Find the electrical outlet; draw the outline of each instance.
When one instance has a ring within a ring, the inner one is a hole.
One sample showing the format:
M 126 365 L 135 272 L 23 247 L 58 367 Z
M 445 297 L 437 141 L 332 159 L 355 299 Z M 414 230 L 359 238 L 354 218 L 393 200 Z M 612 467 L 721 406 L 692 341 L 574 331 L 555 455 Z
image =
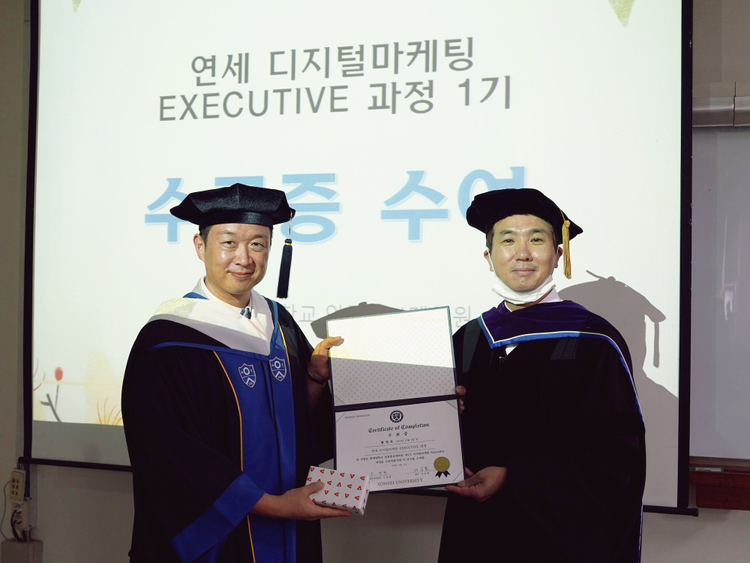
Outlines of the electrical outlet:
M 24 470 L 20 469 L 14 469 L 12 472 L 11 478 L 9 498 L 12 503 L 19 504 L 23 503 L 25 490 L 25 480 L 26 474 Z
M 30 504 L 28 499 L 25 499 L 17 508 L 17 514 L 15 524 L 16 529 L 23 531 L 28 531 L 31 529 L 30 516 Z

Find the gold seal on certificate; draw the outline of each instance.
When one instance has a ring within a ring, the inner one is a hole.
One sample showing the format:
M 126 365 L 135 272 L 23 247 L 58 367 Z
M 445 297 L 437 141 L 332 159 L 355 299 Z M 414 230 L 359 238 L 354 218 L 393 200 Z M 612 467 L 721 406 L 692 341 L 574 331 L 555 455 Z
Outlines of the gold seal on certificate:
M 464 479 L 449 312 L 447 307 L 360 317 L 328 320 L 328 334 L 343 336 L 344 344 L 331 349 L 332 385 L 336 423 L 336 466 L 370 476 L 372 491 L 378 491 L 437 486 L 455 483 Z M 462 468 L 448 471 L 455 460 L 453 467 Z
M 436 458 L 433 464 L 434 468 L 437 470 L 436 477 L 444 476 L 448 476 L 451 474 L 447 471 L 450 467 L 450 461 L 445 457 L 440 457 Z

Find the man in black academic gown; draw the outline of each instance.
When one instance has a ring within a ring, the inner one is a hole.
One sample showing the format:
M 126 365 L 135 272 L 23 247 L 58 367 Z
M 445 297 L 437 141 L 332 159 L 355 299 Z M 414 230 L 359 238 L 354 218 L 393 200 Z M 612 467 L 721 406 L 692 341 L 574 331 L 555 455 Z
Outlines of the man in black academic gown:
M 557 295 L 551 275 L 564 255 L 566 277 L 570 277 L 569 240 L 582 232 L 550 199 L 534 189 L 506 189 L 477 195 L 467 212 L 468 223 L 486 234 L 485 257 L 494 276 L 493 290 L 503 299 L 499 305 L 462 327 L 454 336 L 455 358 L 461 386 L 465 387 L 465 409 L 461 418 L 467 479 L 446 489 L 451 490 L 445 514 L 439 561 L 444 563 L 469 561 L 631 563 L 639 561 L 645 462 L 644 426 L 633 381 L 629 351 L 619 332 L 604 319 Z
M 349 512 L 316 506 L 308 497 L 323 486 L 319 483 L 304 485 L 309 466 L 321 461 L 320 447 L 331 446 L 332 426 L 328 349 L 340 339 L 328 337 L 313 351 L 291 315 L 276 302 L 263 297 L 253 289 L 265 275 L 274 224 L 288 221 L 294 216 L 283 191 L 238 185 L 190 194 L 171 213 L 200 226 L 194 238 L 195 251 L 205 267 L 205 274 L 189 294 L 163 303 L 138 336 L 128 360 L 123 386 L 122 411 L 133 473 L 135 516 L 130 560 L 134 563 L 274 561 L 296 563 L 321 561 L 319 518 L 349 516 Z M 288 283 L 290 253 L 284 252 L 280 288 Z

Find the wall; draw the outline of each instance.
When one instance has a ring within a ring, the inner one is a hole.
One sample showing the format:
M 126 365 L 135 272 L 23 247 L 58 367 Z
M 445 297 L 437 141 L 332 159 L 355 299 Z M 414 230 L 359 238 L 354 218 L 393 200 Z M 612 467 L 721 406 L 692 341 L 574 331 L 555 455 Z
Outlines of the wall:
M 0 289 L 4 297 L 0 305 L 0 477 L 8 474 L 22 450 L 21 324 L 23 287 L 22 269 L 24 236 L 23 223 L 25 188 L 25 140 L 24 37 L 28 38 L 28 14 L 24 20 L 24 0 L 0 0 L 0 217 L 4 238 L 1 252 Z M 92 470 L 40 467 L 36 469 L 38 522 L 34 537 L 44 542 L 44 563 L 126 563 L 132 513 L 130 474 Z M 401 495 L 383 495 L 372 498 L 366 518 L 324 522 L 324 549 L 327 562 L 385 560 L 416 563 L 436 560 L 444 501 L 438 498 Z M 750 563 L 750 512 L 702 510 L 698 518 L 650 514 L 644 516 L 644 563 L 720 561 Z M 750 40 L 744 32 L 750 22 L 750 4 L 742 0 L 695 0 L 695 82 L 750 81 L 749 56 Z
M 3 298 L 0 302 L 0 483 L 5 484 L 22 448 L 21 399 L 21 339 L 23 239 L 23 189 L 25 173 L 25 123 L 23 119 L 25 98 L 24 80 L 24 5 L 22 1 L 0 0 L 0 221 L 5 235 L 0 252 L 0 288 Z M 10 529 L 6 526 L 2 531 L 7 535 Z
M 750 60 L 747 55 L 750 48 L 750 39 L 747 34 L 747 26 L 750 21 L 750 3 L 743 0 L 694 0 L 694 49 L 693 82 L 697 84 L 724 82 L 737 82 L 750 81 Z

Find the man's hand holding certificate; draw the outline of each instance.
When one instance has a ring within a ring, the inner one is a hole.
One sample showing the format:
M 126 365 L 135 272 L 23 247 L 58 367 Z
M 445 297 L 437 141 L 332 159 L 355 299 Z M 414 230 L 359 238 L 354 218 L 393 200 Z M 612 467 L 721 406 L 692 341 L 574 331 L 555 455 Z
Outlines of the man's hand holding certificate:
M 328 334 L 344 335 L 344 343 L 330 350 L 336 431 L 336 466 L 362 474 L 370 474 L 372 491 L 379 491 L 445 485 L 459 482 L 464 478 L 450 321 L 447 307 L 363 317 L 328 320 Z

